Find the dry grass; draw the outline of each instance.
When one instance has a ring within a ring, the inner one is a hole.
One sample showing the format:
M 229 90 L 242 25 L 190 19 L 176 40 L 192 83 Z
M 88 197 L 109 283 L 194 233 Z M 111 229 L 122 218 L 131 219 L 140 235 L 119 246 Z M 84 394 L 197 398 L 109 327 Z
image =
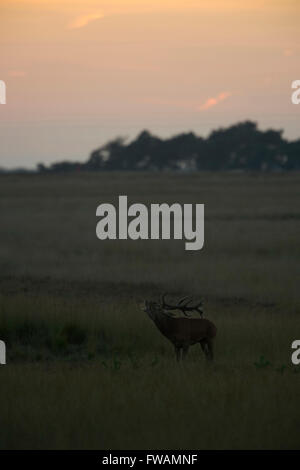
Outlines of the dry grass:
M 64 448 L 145 449 L 266 448 L 299 448 L 298 432 L 300 417 L 298 402 L 300 369 L 290 364 L 291 344 L 300 334 L 300 307 L 297 277 L 299 262 L 299 175 L 156 175 L 115 174 L 66 177 L 5 176 L 0 178 L 1 243 L 0 248 L 0 338 L 7 340 L 8 366 L 1 367 L 0 448 Z M 100 242 L 95 235 L 95 211 L 98 203 L 114 201 L 119 194 L 127 194 L 132 202 L 192 202 L 206 203 L 205 246 L 203 252 L 185 252 L 183 242 Z M 184 293 L 199 293 L 204 296 L 206 316 L 215 322 L 218 328 L 215 363 L 207 366 L 198 346 L 192 347 L 186 364 L 177 367 L 172 347 L 138 308 L 141 298 L 154 298 L 163 290 Z

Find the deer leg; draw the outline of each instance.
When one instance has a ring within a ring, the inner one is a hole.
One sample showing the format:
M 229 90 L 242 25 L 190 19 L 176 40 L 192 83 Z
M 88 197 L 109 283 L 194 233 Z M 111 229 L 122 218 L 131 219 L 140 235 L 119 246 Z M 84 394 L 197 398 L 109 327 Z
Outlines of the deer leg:
M 181 348 L 177 346 L 175 346 L 175 350 L 177 362 L 179 362 L 181 358 Z
M 184 360 L 188 352 L 189 347 L 188 346 L 184 346 L 183 349 L 182 355 L 182 359 Z
M 207 344 L 206 340 L 201 340 L 200 343 L 202 350 L 204 353 L 207 358 Z
M 209 360 L 213 360 L 214 355 L 213 352 L 213 342 L 210 338 L 208 341 L 207 339 L 207 357 Z

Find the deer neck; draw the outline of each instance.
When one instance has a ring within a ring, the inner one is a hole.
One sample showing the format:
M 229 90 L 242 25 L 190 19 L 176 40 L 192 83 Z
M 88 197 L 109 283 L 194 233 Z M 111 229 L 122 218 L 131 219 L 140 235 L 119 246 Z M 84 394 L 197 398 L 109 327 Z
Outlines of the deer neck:
M 163 315 L 161 314 L 159 315 L 158 315 L 154 318 L 154 322 L 155 324 L 162 333 L 164 333 L 167 331 L 168 327 L 167 324 L 168 326 L 169 319 Z

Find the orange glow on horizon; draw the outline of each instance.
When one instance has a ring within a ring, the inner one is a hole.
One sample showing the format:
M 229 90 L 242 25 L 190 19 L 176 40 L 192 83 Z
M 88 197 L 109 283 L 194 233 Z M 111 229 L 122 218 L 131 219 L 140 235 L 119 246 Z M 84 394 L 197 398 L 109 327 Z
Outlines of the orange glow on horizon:
M 213 128 L 247 118 L 255 120 L 265 125 L 283 128 L 292 136 L 297 136 L 299 111 L 290 105 L 290 81 L 299 78 L 300 42 L 299 32 L 300 2 L 293 0 L 166 0 L 48 0 L 0 0 L 1 79 L 7 83 L 7 104 L 0 109 L 0 137 L 6 154 L 16 156 L 25 151 L 33 160 L 39 158 L 41 150 L 46 157 L 61 152 L 67 157 L 84 155 L 90 148 L 116 135 L 135 135 L 142 127 L 163 135 L 191 129 L 200 133 L 207 133 Z M 22 138 L 13 141 L 9 136 L 18 133 Z M 42 127 L 43 131 L 36 133 L 36 126 Z

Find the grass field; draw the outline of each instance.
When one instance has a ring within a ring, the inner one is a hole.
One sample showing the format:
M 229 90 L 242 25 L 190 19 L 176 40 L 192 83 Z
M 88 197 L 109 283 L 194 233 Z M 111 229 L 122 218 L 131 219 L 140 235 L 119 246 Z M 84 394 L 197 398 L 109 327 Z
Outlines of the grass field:
M 149 449 L 300 448 L 299 426 L 300 367 L 291 364 L 291 342 L 300 338 L 300 310 L 299 277 L 300 175 L 296 173 L 263 175 L 223 174 L 124 174 L 113 174 L 0 176 L 0 338 L 7 344 L 7 366 L 0 366 L 0 449 L 54 448 L 83 449 Z M 115 202 L 120 194 L 127 194 L 130 202 L 205 203 L 205 245 L 202 251 L 186 252 L 183 241 L 99 241 L 96 237 L 96 207 L 103 202 Z M 172 347 L 139 308 L 141 299 L 156 299 L 164 290 L 174 294 L 195 294 L 203 296 L 206 316 L 218 327 L 214 364 L 207 364 L 198 346 L 192 347 L 185 363 L 177 365 Z

